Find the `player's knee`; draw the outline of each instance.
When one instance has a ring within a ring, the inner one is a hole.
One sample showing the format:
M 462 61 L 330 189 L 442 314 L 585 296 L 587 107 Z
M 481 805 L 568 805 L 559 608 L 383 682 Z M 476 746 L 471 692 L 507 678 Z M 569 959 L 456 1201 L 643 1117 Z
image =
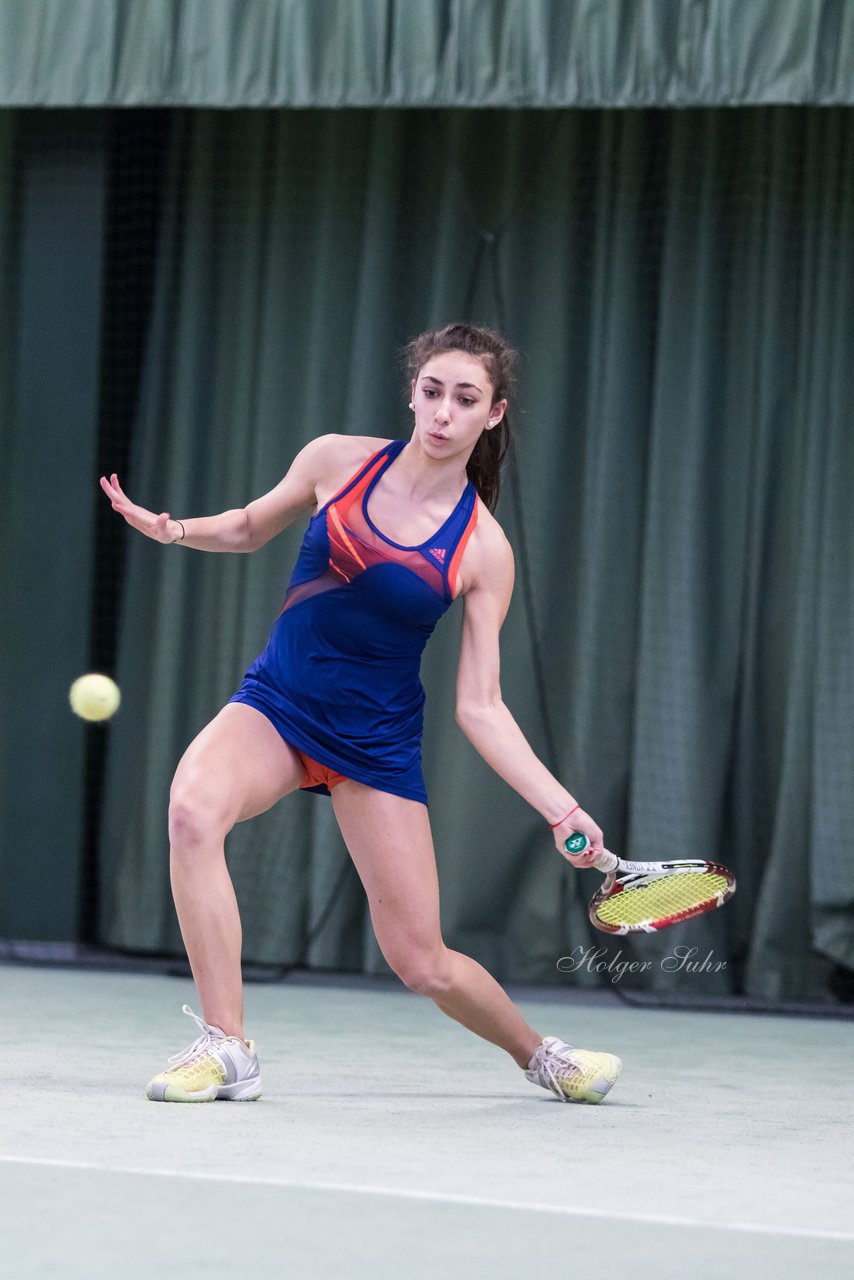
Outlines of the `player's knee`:
M 447 958 L 449 953 L 445 952 L 425 954 L 414 952 L 398 958 L 392 964 L 393 970 L 410 991 L 435 999 L 440 999 L 453 989 L 453 973 Z
M 170 799 L 169 814 L 169 837 L 173 850 L 195 850 L 223 839 L 232 825 L 221 807 L 214 799 L 197 790 L 189 788 L 175 788 Z

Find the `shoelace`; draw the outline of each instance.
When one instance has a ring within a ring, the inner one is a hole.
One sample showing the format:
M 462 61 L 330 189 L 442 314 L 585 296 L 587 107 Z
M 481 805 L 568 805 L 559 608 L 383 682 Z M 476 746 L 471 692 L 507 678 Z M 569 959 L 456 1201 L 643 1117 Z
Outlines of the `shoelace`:
M 200 1029 L 201 1033 L 194 1043 L 184 1050 L 168 1058 L 169 1063 L 179 1066 L 201 1056 L 220 1040 L 225 1038 L 221 1032 L 205 1023 L 203 1019 L 194 1013 L 186 1003 L 182 1008 L 184 1013 L 192 1018 L 197 1024 Z
M 537 1052 L 538 1066 L 538 1074 L 545 1079 L 546 1086 L 559 1097 L 564 1098 L 563 1090 L 559 1087 L 559 1079 L 561 1074 L 565 1077 L 572 1074 L 578 1074 L 581 1069 L 570 1057 L 572 1050 L 549 1049 L 542 1045 Z M 558 1068 L 563 1068 L 562 1073 Z

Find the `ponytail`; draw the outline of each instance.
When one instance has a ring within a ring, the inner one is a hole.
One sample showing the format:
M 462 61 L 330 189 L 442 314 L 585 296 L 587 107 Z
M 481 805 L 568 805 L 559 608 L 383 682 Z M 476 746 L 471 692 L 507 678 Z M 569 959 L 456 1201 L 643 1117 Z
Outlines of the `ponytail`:
M 510 443 L 510 426 L 506 413 L 501 421 L 489 430 L 484 430 L 478 440 L 467 464 L 467 475 L 475 487 L 481 499 L 490 511 L 494 512 L 500 495 L 501 479 L 501 468 Z

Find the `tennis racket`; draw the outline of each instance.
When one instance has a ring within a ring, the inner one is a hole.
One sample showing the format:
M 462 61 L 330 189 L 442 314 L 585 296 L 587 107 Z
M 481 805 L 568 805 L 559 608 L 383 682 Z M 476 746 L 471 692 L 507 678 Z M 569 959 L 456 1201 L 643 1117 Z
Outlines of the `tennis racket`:
M 605 849 L 593 865 L 606 873 L 606 878 L 589 903 L 589 917 L 595 927 L 605 932 L 622 935 L 639 932 L 653 932 L 720 907 L 734 895 L 736 884 L 732 872 L 721 864 L 698 860 L 684 860 L 665 862 L 638 862 L 622 860 Z M 589 845 L 588 837 L 577 831 L 566 842 L 567 852 L 581 854 Z

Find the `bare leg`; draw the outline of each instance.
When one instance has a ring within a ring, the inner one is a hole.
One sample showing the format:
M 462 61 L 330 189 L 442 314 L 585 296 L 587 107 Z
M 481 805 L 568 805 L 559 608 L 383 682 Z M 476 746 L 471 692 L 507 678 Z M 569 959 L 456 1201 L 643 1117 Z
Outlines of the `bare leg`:
M 348 780 L 334 788 L 333 801 L 337 820 L 368 897 L 372 921 L 384 957 L 409 988 L 431 997 L 441 1010 L 478 1035 L 506 1050 L 524 1068 L 543 1038 L 529 1026 L 501 986 L 475 960 L 445 947 L 440 931 L 438 882 L 428 814 L 425 806 Z
M 236 898 L 225 860 L 224 839 L 235 823 L 269 809 L 279 798 L 298 787 L 302 779 L 302 767 L 296 752 L 286 744 L 266 717 L 246 704 L 229 703 L 192 743 L 178 766 L 172 787 L 169 816 L 171 885 L 182 934 L 201 1003 L 204 1020 L 243 1039 L 243 998 L 241 964 L 242 933 Z

